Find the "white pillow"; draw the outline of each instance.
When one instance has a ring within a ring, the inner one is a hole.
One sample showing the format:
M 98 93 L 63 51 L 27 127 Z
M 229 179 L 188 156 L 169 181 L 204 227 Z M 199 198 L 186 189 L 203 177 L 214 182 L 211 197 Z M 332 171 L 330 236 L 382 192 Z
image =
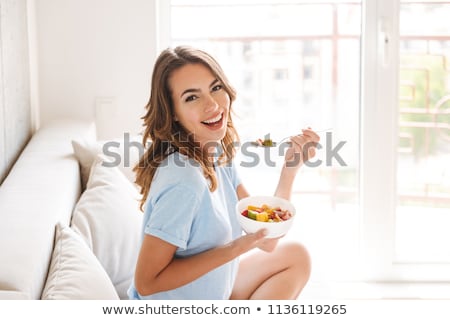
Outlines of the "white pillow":
M 83 190 L 85 189 L 88 181 L 90 171 L 95 159 L 98 154 L 103 154 L 108 157 L 105 161 L 107 166 L 112 167 L 118 167 L 127 178 L 130 181 L 134 184 L 135 180 L 135 174 L 133 171 L 134 166 L 138 163 L 140 157 L 144 150 L 142 147 L 142 137 L 138 135 L 130 137 L 128 135 L 121 140 L 98 141 L 92 142 L 71 140 L 75 156 L 79 162 L 82 186 Z
M 86 299 L 107 300 L 117 300 L 119 298 L 112 283 L 107 274 L 97 259 L 79 236 L 67 226 L 58 223 L 56 227 L 55 242 L 50 266 L 45 286 L 42 294 L 41 299 L 46 300 L 82 300 Z
M 109 168 L 102 165 L 104 159 L 100 155 L 94 162 L 86 189 L 81 196 L 73 212 L 71 226 L 74 230 L 81 234 L 110 277 L 121 299 L 127 299 L 126 292 L 133 278 L 138 253 L 140 248 L 141 226 L 143 215 L 139 208 L 140 195 L 137 190 L 116 167 Z
M 71 141 L 75 156 L 79 162 L 82 187 L 83 191 L 86 187 L 89 176 L 90 170 L 93 163 L 97 154 L 101 152 L 101 144 L 89 144 L 85 142 L 83 143 L 73 140 Z

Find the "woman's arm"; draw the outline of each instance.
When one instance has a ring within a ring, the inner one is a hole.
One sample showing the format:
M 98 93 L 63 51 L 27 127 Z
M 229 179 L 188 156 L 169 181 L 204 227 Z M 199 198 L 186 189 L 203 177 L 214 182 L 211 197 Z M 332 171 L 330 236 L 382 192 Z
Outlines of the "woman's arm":
M 151 235 L 145 235 L 138 258 L 135 275 L 135 286 L 140 295 L 148 295 L 177 288 L 191 282 L 210 271 L 230 261 L 244 253 L 256 247 L 265 234 L 262 230 L 256 233 L 243 236 L 226 245 L 215 248 L 187 258 L 173 258 L 177 247 L 169 243 Z
M 249 192 L 246 189 L 243 184 L 239 184 L 236 190 L 238 199 L 240 200 L 242 199 L 250 196 Z
M 293 184 L 299 168 L 308 160 L 314 157 L 317 143 L 319 142 L 320 138 L 315 132 L 310 129 L 303 129 L 302 134 L 292 137 L 291 138 L 292 146 L 286 151 L 285 160 L 285 164 L 284 164 L 280 174 L 280 178 L 274 195 L 289 200 L 290 200 Z

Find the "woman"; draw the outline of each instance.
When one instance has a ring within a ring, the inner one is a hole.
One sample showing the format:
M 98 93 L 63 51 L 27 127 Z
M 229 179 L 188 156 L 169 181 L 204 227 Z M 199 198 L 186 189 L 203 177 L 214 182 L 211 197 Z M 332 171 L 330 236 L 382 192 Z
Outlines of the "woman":
M 142 244 L 136 267 L 134 282 L 129 290 L 130 299 L 296 299 L 309 278 L 310 262 L 306 249 L 298 243 L 278 243 L 278 239 L 266 239 L 264 230 L 243 236 L 235 214 L 235 205 L 239 199 L 249 196 L 232 163 L 235 152 L 233 144 L 238 138 L 231 117 L 231 109 L 235 94 L 220 66 L 208 53 L 189 47 L 179 47 L 162 51 L 155 64 L 152 79 L 151 95 L 144 118 L 144 145 L 150 139 L 152 143 L 135 169 L 142 195 L 141 208 L 144 212 L 143 235 Z M 286 152 L 285 161 L 275 195 L 289 200 L 294 179 L 302 163 L 315 155 L 315 147 L 320 138 L 312 130 L 307 129 L 291 139 L 293 145 Z M 315 146 L 306 149 L 307 143 Z

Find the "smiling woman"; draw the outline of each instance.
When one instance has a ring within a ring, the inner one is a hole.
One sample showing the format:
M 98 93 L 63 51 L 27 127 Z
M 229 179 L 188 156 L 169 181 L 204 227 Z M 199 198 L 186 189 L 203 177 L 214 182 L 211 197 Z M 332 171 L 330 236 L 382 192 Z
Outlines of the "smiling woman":
M 233 146 L 238 137 L 232 121 L 231 112 L 235 94 L 219 64 L 206 52 L 191 47 L 182 46 L 164 50 L 155 62 L 150 100 L 146 107 L 144 143 L 151 138 L 152 143 L 135 169 L 143 197 L 141 203 L 144 213 L 142 242 L 133 283 L 128 291 L 131 299 L 296 299 L 309 278 L 310 264 L 308 252 L 302 245 L 296 242 L 277 243 L 280 237 L 270 238 L 267 230 L 263 228 L 244 235 L 236 213 L 236 206 L 239 200 L 249 196 L 233 164 L 235 151 Z M 302 133 L 291 138 L 291 145 L 285 153 L 286 164 L 281 172 L 275 195 L 280 198 L 290 199 L 292 186 L 300 166 L 311 156 L 319 138 L 313 130 L 305 129 Z M 307 144 L 313 145 L 295 165 L 286 165 L 303 152 Z

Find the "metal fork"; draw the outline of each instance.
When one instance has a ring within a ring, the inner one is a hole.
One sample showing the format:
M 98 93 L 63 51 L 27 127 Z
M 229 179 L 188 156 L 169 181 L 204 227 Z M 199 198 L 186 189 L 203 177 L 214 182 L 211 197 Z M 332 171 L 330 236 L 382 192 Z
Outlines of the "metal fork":
M 284 138 L 277 142 L 274 142 L 270 139 L 268 139 L 262 140 L 262 143 L 256 142 L 258 141 L 252 142 L 252 145 L 259 147 L 267 147 L 265 148 L 275 147 L 280 144 L 287 139 L 291 137 L 292 136 L 288 136 Z M 333 129 L 332 128 L 328 128 L 326 129 L 318 130 L 314 130 L 314 132 L 319 133 L 328 132 L 332 132 Z M 290 145 L 291 145 L 291 142 L 286 142 Z

